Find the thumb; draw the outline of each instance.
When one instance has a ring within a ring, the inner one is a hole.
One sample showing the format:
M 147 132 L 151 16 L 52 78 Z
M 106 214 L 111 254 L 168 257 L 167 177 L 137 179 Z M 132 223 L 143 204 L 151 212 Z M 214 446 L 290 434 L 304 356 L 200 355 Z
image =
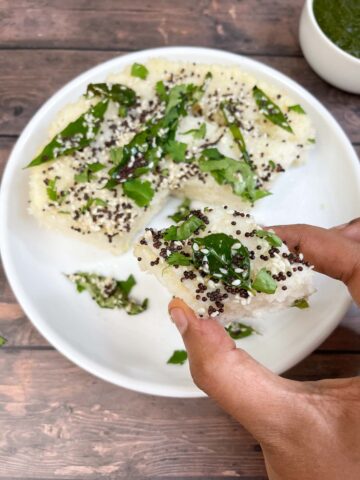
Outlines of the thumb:
M 269 440 L 269 436 L 282 430 L 282 418 L 284 418 L 284 410 L 288 410 L 292 402 L 290 397 L 297 392 L 297 383 L 283 379 L 274 374 L 261 365 L 241 349 L 237 349 L 235 344 L 221 325 L 214 319 L 200 319 L 195 314 L 182 300 L 175 298 L 169 303 L 169 311 L 172 318 L 182 335 L 188 354 L 191 373 L 196 385 L 214 399 L 225 410 L 237 420 L 261 442 Z

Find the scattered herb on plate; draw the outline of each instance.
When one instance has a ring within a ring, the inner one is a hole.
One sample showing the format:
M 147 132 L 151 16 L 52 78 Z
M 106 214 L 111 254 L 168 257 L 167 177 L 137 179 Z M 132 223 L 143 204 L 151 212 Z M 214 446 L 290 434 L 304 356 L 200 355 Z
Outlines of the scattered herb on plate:
M 130 315 L 138 314 L 146 310 L 148 303 L 148 299 L 146 299 L 140 303 L 131 298 L 130 295 L 132 289 L 136 283 L 135 279 L 131 274 L 127 279 L 123 281 L 108 277 L 92 273 L 81 272 L 77 272 L 67 276 L 76 286 L 79 293 L 87 290 L 95 302 L 102 308 L 116 309 L 115 308 L 123 309 Z
M 186 361 L 188 357 L 187 352 L 184 350 L 175 350 L 169 359 L 168 358 L 167 364 L 174 364 L 183 365 Z
M 307 300 L 308 299 L 302 298 L 295 300 L 292 306 L 300 309 L 304 309 L 309 308 L 309 304 Z
M 0 335 L 0 347 L 4 346 L 7 342 L 7 339 L 4 337 Z

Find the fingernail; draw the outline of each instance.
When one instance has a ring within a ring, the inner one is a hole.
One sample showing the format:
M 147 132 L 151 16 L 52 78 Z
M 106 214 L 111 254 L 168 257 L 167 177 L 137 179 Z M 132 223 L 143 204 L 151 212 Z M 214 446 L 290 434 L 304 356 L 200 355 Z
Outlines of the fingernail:
M 184 334 L 187 328 L 188 324 L 188 320 L 185 313 L 182 309 L 178 308 L 174 308 L 169 311 L 172 320 L 178 329 L 182 336 Z

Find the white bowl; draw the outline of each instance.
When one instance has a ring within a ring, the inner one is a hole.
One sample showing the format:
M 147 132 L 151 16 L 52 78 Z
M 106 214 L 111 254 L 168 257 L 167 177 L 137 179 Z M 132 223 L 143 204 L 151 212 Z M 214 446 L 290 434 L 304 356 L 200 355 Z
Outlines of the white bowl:
M 329 39 L 321 29 L 315 17 L 313 9 L 313 0 L 306 0 L 304 4 L 301 16 L 299 30 L 299 38 L 301 47 L 304 55 L 309 64 L 318 75 L 331 84 L 343 90 L 360 95 L 360 60 L 344 51 Z
M 71 360 L 86 370 L 117 385 L 152 394 L 182 397 L 195 397 L 203 395 L 192 382 L 188 366 L 167 365 L 166 361 L 175 349 L 184 349 L 180 335 L 167 315 L 167 304 L 171 296 L 164 287 L 139 270 L 138 263 L 131 252 L 118 257 L 74 239 L 43 228 L 27 212 L 29 170 L 22 169 L 33 157 L 46 136 L 49 124 L 57 113 L 67 104 L 76 100 L 85 90 L 88 83 L 104 81 L 108 75 L 136 62 L 144 64 L 149 58 L 160 57 L 172 60 L 233 65 L 282 89 L 306 110 L 316 129 L 316 144 L 305 164 L 290 169 L 273 185 L 273 195 L 263 200 L 253 211 L 258 223 L 273 224 L 305 222 L 327 227 L 345 222 L 359 215 L 360 197 L 360 171 L 357 156 L 350 142 L 335 119 L 312 95 L 295 82 L 274 69 L 248 58 L 216 50 L 186 47 L 173 47 L 138 52 L 115 58 L 80 75 L 57 92 L 33 117 L 21 135 L 12 152 L 3 175 L 0 199 L 0 241 L 2 258 L 11 287 L 29 318 L 46 339 Z M 300 361 L 320 344 L 338 324 L 350 304 L 346 287 L 340 282 L 316 273 L 315 283 L 318 291 L 311 299 L 311 308 L 306 310 L 292 309 L 258 319 L 258 329 L 262 334 L 239 340 L 239 344 L 261 363 L 275 372 L 281 373 Z M 135 317 L 128 317 L 123 310 L 116 311 L 98 308 L 86 292 L 80 295 L 63 274 L 77 270 L 92 271 L 123 278 L 132 272 L 138 282 L 134 294 L 139 298 L 150 297 L 149 310 Z M 176 201 L 172 199 L 150 225 L 156 228 L 166 226 L 166 217 L 174 210 Z

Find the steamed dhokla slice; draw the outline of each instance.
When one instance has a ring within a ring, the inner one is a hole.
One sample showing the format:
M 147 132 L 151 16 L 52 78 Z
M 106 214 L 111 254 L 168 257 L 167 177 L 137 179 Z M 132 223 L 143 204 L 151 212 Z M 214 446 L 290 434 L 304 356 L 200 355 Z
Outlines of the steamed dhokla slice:
M 90 84 L 82 98 L 59 113 L 50 130 L 50 141 L 30 164 L 30 211 L 45 225 L 73 233 L 116 253 L 127 250 L 134 236 L 160 208 L 170 193 L 195 199 L 211 204 L 226 204 L 243 209 L 250 208 L 257 200 L 269 194 L 268 188 L 271 181 L 295 161 L 301 159 L 312 144 L 307 140 L 314 135 L 311 123 L 304 111 L 282 92 L 266 84 L 258 84 L 255 79 L 237 68 L 153 60 L 144 65 L 133 65 L 104 83 Z
M 285 244 L 272 232 L 258 227 L 251 215 L 224 207 L 190 211 L 185 220 L 164 230 L 147 229 L 144 235 L 136 246 L 134 252 L 142 269 L 154 274 L 169 290 L 172 294 L 181 298 L 201 317 L 216 317 L 225 325 L 233 321 L 237 321 L 244 317 L 252 317 L 262 313 L 278 310 L 295 305 L 301 299 L 305 299 L 314 292 L 312 268 L 304 261 L 302 254 L 290 253 Z
M 171 140 L 170 187 L 173 194 L 220 205 L 226 203 L 236 208 L 249 209 L 254 202 L 267 195 L 272 181 L 294 163 L 303 161 L 313 145 L 315 133 L 309 117 L 301 106 L 282 90 L 257 79 L 236 67 L 178 62 L 171 62 L 160 59 L 152 59 L 146 65 L 148 73 L 146 81 L 150 83 L 158 98 L 167 103 L 166 96 L 173 99 L 172 93 L 180 94 L 184 86 L 194 85 L 200 89 L 196 102 L 190 102 L 186 108 L 186 114 L 179 117 L 175 141 Z M 119 74 L 112 76 L 112 80 L 132 85 L 129 67 Z M 149 90 L 141 79 L 136 79 L 136 90 L 141 91 L 141 95 L 149 95 Z
M 72 233 L 114 253 L 121 253 L 129 249 L 133 238 L 162 207 L 168 195 L 169 190 L 168 183 L 167 162 L 159 156 L 150 161 L 130 143 L 135 143 L 136 132 L 142 129 L 143 122 L 153 116 L 152 109 L 147 100 L 138 101 L 127 107 L 127 118 L 119 117 L 119 103 L 109 101 L 99 124 L 96 115 L 100 112 L 94 111 L 103 101 L 93 98 L 82 99 L 61 112 L 51 129 L 52 140 L 31 164 L 29 186 L 30 198 L 29 211 L 46 227 L 60 229 L 67 234 Z M 72 135 L 67 136 L 67 128 L 78 129 L 79 118 L 85 127 L 78 135 L 78 139 Z M 124 146 L 128 146 L 128 160 L 121 165 L 124 155 Z M 58 144 L 50 148 L 54 144 L 54 138 Z

